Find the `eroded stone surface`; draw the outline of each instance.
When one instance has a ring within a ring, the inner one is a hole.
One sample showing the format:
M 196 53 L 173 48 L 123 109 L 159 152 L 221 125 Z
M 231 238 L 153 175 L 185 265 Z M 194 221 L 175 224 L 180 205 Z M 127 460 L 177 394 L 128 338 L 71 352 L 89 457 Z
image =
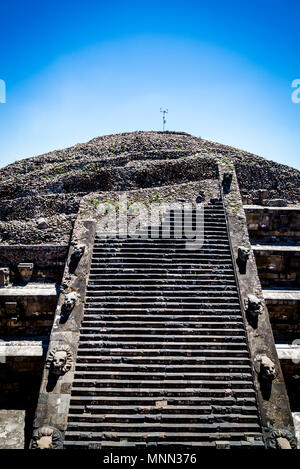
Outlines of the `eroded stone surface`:
M 25 441 L 24 437 L 25 421 L 25 410 L 12 410 L 0 409 L 0 449 L 24 449 L 24 445 Z

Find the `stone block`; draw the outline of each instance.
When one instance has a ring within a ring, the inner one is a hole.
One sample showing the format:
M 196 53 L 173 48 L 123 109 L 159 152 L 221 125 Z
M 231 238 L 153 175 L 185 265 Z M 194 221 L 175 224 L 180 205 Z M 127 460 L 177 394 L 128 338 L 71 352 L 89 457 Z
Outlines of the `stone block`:
M 9 285 L 10 281 L 10 271 L 8 267 L 4 267 L 0 268 L 0 287 L 6 287 Z
M 267 199 L 265 200 L 265 204 L 266 206 L 275 207 L 283 207 L 287 206 L 287 201 L 283 199 Z
M 12 316 L 17 315 L 17 302 L 12 302 L 8 301 L 10 302 L 5 302 L 5 312 L 7 316 Z
M 20 275 L 24 283 L 28 283 L 32 276 L 33 272 L 34 264 L 32 263 L 19 263 L 17 267 Z
M 25 418 L 25 410 L 14 410 L 0 409 L 0 449 L 24 449 L 24 440 Z

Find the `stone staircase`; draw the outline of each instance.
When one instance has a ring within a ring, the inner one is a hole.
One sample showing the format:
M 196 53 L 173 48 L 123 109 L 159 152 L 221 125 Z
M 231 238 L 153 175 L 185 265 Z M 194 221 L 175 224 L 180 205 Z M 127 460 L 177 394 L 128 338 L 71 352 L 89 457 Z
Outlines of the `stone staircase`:
M 100 235 L 96 236 L 87 292 L 84 318 L 82 324 L 64 448 L 99 448 L 119 446 L 154 446 L 158 445 L 218 447 L 223 444 L 233 447 L 263 447 L 251 367 L 230 249 L 224 210 L 221 201 L 214 201 L 204 206 L 205 243 L 200 250 L 186 250 L 185 237 L 175 237 L 173 231 L 168 238 L 163 238 L 160 226 L 158 238 L 139 239 L 125 238 L 103 239 Z M 172 211 L 163 219 L 175 224 L 182 216 L 181 211 Z M 194 226 L 196 213 L 194 209 L 190 228 Z

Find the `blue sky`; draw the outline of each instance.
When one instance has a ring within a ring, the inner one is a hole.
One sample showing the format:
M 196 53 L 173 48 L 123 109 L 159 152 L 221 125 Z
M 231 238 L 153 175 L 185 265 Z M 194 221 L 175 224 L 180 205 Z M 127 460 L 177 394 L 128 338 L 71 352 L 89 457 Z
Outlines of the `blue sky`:
M 0 33 L 0 78 L 6 82 L 7 102 L 0 105 L 0 166 L 28 157 L 88 140 L 96 136 L 127 131 L 161 129 L 160 106 L 169 108 L 167 129 L 185 131 L 194 135 L 247 150 L 300 169 L 300 104 L 294 104 L 291 99 L 291 82 L 300 77 L 300 1 L 257 0 L 251 1 L 157 1 L 145 2 L 125 1 L 105 2 L 93 0 L 13 0 L 0 3 L 1 28 Z

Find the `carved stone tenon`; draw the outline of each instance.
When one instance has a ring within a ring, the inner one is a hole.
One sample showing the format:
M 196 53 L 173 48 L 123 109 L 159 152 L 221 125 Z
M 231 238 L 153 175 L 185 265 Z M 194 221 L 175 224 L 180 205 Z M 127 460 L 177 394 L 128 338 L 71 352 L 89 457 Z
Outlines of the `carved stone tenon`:
M 34 430 L 30 446 L 31 449 L 63 449 L 63 438 L 61 432 L 57 429 L 53 427 L 49 426 L 44 426 Z
M 276 367 L 274 363 L 266 354 L 261 354 L 263 355 L 258 355 L 255 359 L 254 363 L 254 367 L 256 371 L 260 378 L 261 379 L 271 382 L 272 381 L 276 378 L 277 374 Z
M 46 362 L 46 366 L 50 371 L 52 373 L 58 375 L 62 375 L 66 373 L 70 370 L 72 366 L 73 356 L 71 349 L 68 345 L 61 345 L 52 349 L 49 353 Z
M 248 313 L 249 313 L 254 316 L 259 316 L 257 315 L 261 314 L 262 305 L 261 300 L 254 295 L 253 294 L 249 294 L 246 299 L 245 302 L 245 307 Z

